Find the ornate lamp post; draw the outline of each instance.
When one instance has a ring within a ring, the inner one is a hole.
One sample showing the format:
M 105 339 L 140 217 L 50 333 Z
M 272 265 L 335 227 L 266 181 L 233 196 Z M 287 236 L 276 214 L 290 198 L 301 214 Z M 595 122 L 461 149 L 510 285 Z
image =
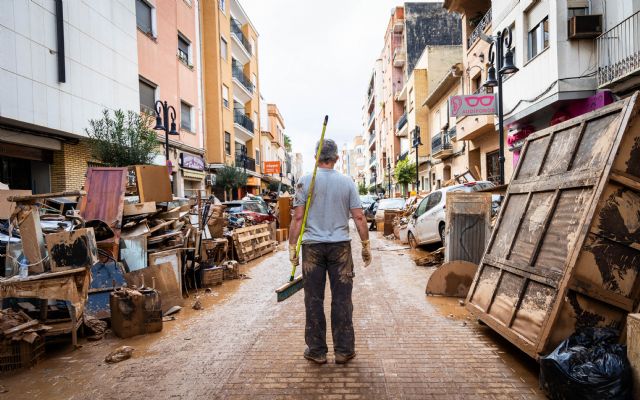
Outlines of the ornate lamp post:
M 176 129 L 176 125 L 175 120 L 176 116 L 176 112 L 173 106 L 168 105 L 167 101 L 162 101 L 158 100 L 155 104 L 156 124 L 153 129 L 156 130 L 160 130 L 165 132 L 165 150 L 166 164 L 169 176 L 171 176 L 172 168 L 169 155 L 169 135 L 176 136 L 180 136 Z M 173 192 L 173 182 L 171 179 L 171 186 Z M 171 118 L 171 122 L 169 125 L 169 118 Z
M 503 76 L 515 73 L 519 70 L 514 64 L 513 59 L 514 55 L 511 49 L 512 41 L 512 34 L 511 29 L 507 28 L 498 32 L 492 39 L 489 51 L 489 66 L 487 80 L 483 86 L 486 87 L 497 87 L 499 139 L 499 184 L 502 186 L 505 182 L 504 164 L 505 160 L 504 147 L 504 125 L 503 102 Z M 493 65 L 495 60 L 497 68 Z

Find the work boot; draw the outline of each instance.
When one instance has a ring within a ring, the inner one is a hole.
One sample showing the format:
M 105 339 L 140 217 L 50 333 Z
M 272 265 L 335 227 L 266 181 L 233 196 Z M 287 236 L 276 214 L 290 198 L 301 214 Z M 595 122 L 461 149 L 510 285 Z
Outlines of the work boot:
M 338 364 L 345 364 L 350 360 L 356 357 L 356 352 L 354 351 L 353 353 L 347 354 L 335 353 L 335 363 Z
M 327 361 L 326 354 L 318 355 L 312 354 L 308 347 L 304 352 L 304 358 L 308 360 L 312 361 L 318 364 L 323 364 L 327 363 Z

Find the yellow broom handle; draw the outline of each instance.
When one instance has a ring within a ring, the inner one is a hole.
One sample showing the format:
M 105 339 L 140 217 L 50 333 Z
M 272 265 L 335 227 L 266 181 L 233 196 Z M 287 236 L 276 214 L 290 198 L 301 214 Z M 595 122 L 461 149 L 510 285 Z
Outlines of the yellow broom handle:
M 319 159 L 321 152 L 322 148 L 327 125 L 328 121 L 328 116 L 329 115 L 325 116 L 320 140 L 318 146 L 313 173 L 307 196 L 304 213 L 299 235 L 297 240 L 296 249 L 296 257 L 299 257 L 303 235 L 305 230 L 306 226 L 307 219 L 311 203 L 315 182 Z M 295 275 L 296 270 L 296 266 L 292 265 L 291 281 L 293 280 Z

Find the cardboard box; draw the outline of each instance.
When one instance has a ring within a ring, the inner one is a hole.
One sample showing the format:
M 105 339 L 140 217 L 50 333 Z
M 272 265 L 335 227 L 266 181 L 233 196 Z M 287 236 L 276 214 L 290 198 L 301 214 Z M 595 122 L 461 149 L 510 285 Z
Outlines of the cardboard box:
M 288 240 L 288 233 L 289 233 L 287 228 L 282 228 L 284 229 L 277 229 L 276 234 L 276 239 L 278 242 L 282 242 Z

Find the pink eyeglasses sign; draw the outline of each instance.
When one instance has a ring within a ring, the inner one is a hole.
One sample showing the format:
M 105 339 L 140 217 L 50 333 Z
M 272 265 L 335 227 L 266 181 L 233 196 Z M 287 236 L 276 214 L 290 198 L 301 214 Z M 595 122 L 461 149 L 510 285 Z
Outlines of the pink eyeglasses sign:
M 479 94 L 477 95 L 461 95 L 451 96 L 449 100 L 449 105 L 450 117 L 458 117 L 478 115 L 493 115 L 497 113 L 495 94 Z

